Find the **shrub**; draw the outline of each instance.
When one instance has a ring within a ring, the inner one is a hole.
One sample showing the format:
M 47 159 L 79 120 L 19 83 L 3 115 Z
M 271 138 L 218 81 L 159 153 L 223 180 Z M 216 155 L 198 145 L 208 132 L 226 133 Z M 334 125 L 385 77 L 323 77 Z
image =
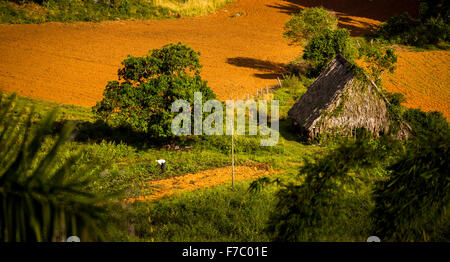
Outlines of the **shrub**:
M 312 75 L 318 75 L 337 54 L 341 54 L 348 59 L 352 60 L 351 59 L 356 56 L 357 52 L 356 51 L 351 43 L 352 39 L 350 37 L 349 31 L 345 29 L 338 29 L 334 31 L 327 29 L 322 33 L 317 35 L 311 39 L 305 48 L 303 56 L 303 60 L 304 59 L 311 62 L 313 66 Z
M 448 1 L 444 0 L 421 0 L 420 3 L 420 11 L 419 9 L 421 19 L 426 20 L 433 17 L 440 17 L 446 20 L 447 24 L 450 17 L 450 6 Z
M 449 125 L 447 121 L 441 112 L 436 111 L 428 112 L 424 112 L 419 109 L 414 109 L 410 108 L 405 111 L 403 115 L 403 119 L 410 125 L 413 131 L 416 138 L 421 138 L 425 139 L 428 137 L 438 136 L 442 136 L 449 130 Z
M 406 117 L 412 125 L 417 135 L 408 144 L 407 150 L 396 163 L 388 167 L 390 174 L 389 179 L 378 183 L 374 192 L 375 208 L 372 214 L 375 219 L 375 234 L 384 240 L 403 241 L 448 241 L 450 231 L 447 211 L 450 206 L 450 178 L 449 174 L 450 166 L 449 148 L 450 142 L 450 129 L 448 123 L 443 119 L 441 114 L 435 112 L 425 113 L 415 110 L 407 111 Z
M 320 7 L 314 7 L 312 8 L 305 9 L 298 14 L 294 14 L 290 20 L 286 24 L 284 28 L 284 37 L 288 38 L 294 43 L 300 44 L 307 43 L 311 39 L 318 35 L 324 34 L 326 30 L 332 30 L 336 29 L 337 25 L 337 18 L 329 13 L 324 9 Z
M 106 120 L 110 119 L 113 123 L 124 126 L 128 126 L 135 130 L 145 133 L 154 138 L 172 138 L 171 127 L 171 121 L 174 115 L 171 111 L 171 104 L 178 99 L 184 99 L 192 105 L 194 101 L 194 92 L 201 92 L 204 101 L 215 98 L 214 93 L 200 77 L 200 71 L 199 54 L 187 46 L 180 43 L 167 45 L 160 49 L 152 50 L 146 57 L 134 57 L 130 56 L 122 62 L 123 67 L 118 71 L 119 81 L 110 81 L 106 87 L 103 100 L 93 107 L 93 112 L 99 117 Z
M 377 32 L 377 36 L 386 39 L 393 43 L 417 46 L 422 47 L 429 45 L 435 45 L 442 41 L 448 41 L 450 36 L 450 11 L 448 1 L 438 0 L 422 0 L 421 3 L 420 14 L 419 18 L 413 18 L 410 14 L 406 13 L 400 15 L 394 16 L 380 26 Z
M 367 172 L 363 175 L 358 175 L 365 170 L 372 170 L 399 151 L 399 143 L 387 137 L 377 140 L 370 138 L 367 133 L 363 133 L 356 139 L 342 140 L 338 147 L 327 154 L 317 158 L 313 161 L 307 161 L 300 171 L 299 175 L 306 175 L 302 184 L 291 182 L 282 186 L 277 194 L 278 202 L 270 218 L 267 229 L 272 239 L 278 241 L 317 241 L 325 227 L 338 221 L 343 214 L 345 193 L 349 190 L 358 192 L 360 182 L 364 181 L 364 177 L 373 172 Z M 251 187 L 256 188 L 255 183 Z
M 401 104 L 405 102 L 406 102 L 406 98 L 400 93 L 392 93 L 384 91 L 384 94 L 389 103 L 387 106 L 391 117 L 392 119 L 398 121 L 402 121 L 401 117 L 405 110 L 405 107 Z

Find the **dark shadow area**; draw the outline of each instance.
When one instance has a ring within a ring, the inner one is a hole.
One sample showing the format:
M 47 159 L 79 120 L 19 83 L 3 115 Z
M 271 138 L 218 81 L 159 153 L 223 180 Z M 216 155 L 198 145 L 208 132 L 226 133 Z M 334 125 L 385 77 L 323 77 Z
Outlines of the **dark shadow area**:
M 264 79 L 275 79 L 281 76 L 285 71 L 286 65 L 283 63 L 277 63 L 269 61 L 245 57 L 236 57 L 234 58 L 228 58 L 227 63 L 235 66 L 255 69 L 260 71 L 264 73 L 259 73 L 253 74 L 257 77 Z
M 72 137 L 72 140 L 76 142 L 89 143 L 99 143 L 103 141 L 109 142 L 113 142 L 117 144 L 122 143 L 132 146 L 139 150 L 162 147 L 173 142 L 166 139 L 159 139 L 151 138 L 149 135 L 142 132 L 138 132 L 128 127 L 121 126 L 113 127 L 110 126 L 102 120 L 97 120 L 96 122 L 82 121 L 74 121 L 75 127 Z M 66 121 L 61 122 L 54 122 L 51 132 L 52 135 L 57 135 L 63 127 Z
M 273 79 L 282 78 L 283 74 L 281 73 L 275 74 L 277 73 L 271 73 L 263 74 L 255 73 L 254 76 L 262 79 Z
M 284 119 L 280 119 L 279 124 L 279 128 L 280 136 L 284 138 L 285 140 L 289 141 L 293 141 L 304 144 L 309 144 L 307 137 L 301 135 L 301 133 L 297 127 L 295 126 L 290 118 L 286 118 Z
M 284 4 L 276 3 L 278 4 L 270 5 L 265 5 L 268 7 L 279 9 L 279 12 L 291 15 L 294 14 L 298 13 L 302 10 L 304 9 L 304 8 L 296 4 L 291 4 L 293 3 L 288 4 Z
M 339 25 L 337 25 L 341 28 L 344 28 L 350 31 L 352 36 L 361 36 L 371 32 L 375 32 L 377 27 L 374 24 L 365 22 L 360 20 L 356 21 L 346 16 L 339 16 Z M 355 26 L 354 23 L 358 23 Z
M 293 14 L 298 13 L 305 8 L 316 7 L 322 6 L 324 8 L 335 12 L 339 19 L 339 26 L 350 30 L 353 36 L 359 36 L 374 30 L 373 24 L 364 22 L 363 19 L 353 20 L 347 16 L 353 16 L 372 19 L 380 21 L 386 21 L 391 17 L 406 12 L 410 13 L 414 17 L 418 17 L 419 7 L 419 0 L 401 0 L 397 1 L 385 0 L 371 0 L 366 1 L 356 0 L 284 0 L 284 2 L 288 2 L 288 4 L 279 3 L 274 5 L 266 5 L 269 7 L 278 9 L 280 13 Z
M 419 6 L 419 0 L 399 0 L 395 1 L 389 0 L 368 0 L 364 1 L 360 0 L 284 0 L 284 2 L 290 3 L 288 4 L 267 5 L 270 7 L 277 8 L 281 12 L 290 14 L 295 13 L 301 10 L 305 7 L 309 8 L 322 6 L 325 8 L 333 11 L 342 13 L 342 15 L 348 15 L 368 18 L 381 21 L 385 21 L 394 15 L 400 14 L 404 12 L 408 12 L 413 16 L 418 16 Z

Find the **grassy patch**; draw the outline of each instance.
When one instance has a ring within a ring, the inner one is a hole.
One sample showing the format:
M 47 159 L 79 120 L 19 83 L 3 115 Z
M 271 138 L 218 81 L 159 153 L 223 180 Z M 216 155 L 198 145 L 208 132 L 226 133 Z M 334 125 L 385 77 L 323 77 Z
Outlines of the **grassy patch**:
M 149 19 L 158 19 L 177 18 L 181 16 L 195 16 L 210 13 L 226 4 L 232 2 L 232 0 L 190 0 L 186 1 L 176 0 L 163 1 L 153 0 L 117 0 L 113 1 L 105 0 L 92 1 L 74 0 L 47 0 L 38 5 L 32 1 L 28 1 L 23 4 L 17 4 L 11 1 L 0 1 L 0 23 L 18 24 L 56 22 L 65 22 L 88 21 L 96 22 L 108 20 L 117 20 L 136 19 L 140 20 Z
M 159 6 L 170 9 L 174 11 L 178 14 L 182 16 L 196 16 L 211 13 L 227 4 L 234 2 L 234 0 L 153 0 L 152 2 L 157 6 Z
M 127 219 L 120 222 L 119 230 L 113 232 L 112 238 L 125 238 L 129 227 L 134 228 L 134 236 L 141 241 L 176 241 L 180 242 L 189 241 L 269 241 L 263 229 L 274 204 L 273 192 L 267 191 L 257 195 L 251 194 L 247 191 L 248 182 L 236 183 L 234 190 L 228 185 L 211 188 L 183 194 L 172 198 L 153 202 L 136 202 L 127 208 L 128 212 Z

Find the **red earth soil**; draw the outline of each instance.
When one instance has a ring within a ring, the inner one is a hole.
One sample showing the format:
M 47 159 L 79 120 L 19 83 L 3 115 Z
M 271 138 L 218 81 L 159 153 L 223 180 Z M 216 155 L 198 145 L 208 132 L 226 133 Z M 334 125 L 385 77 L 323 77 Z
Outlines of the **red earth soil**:
M 394 74 L 387 74 L 383 80 L 383 85 L 386 90 L 392 92 L 397 92 L 401 93 L 405 96 L 407 101 L 405 104 L 408 107 L 419 108 L 425 111 L 430 111 L 437 110 L 442 112 L 450 120 L 450 51 L 444 51 L 410 52 L 398 51 L 398 57 L 397 68 Z
M 231 185 L 232 167 L 230 166 L 200 171 L 196 173 L 186 174 L 179 176 L 166 179 L 150 181 L 146 182 L 153 188 L 153 192 L 150 194 L 144 195 L 134 198 L 125 199 L 124 202 L 133 202 L 137 200 L 153 200 L 180 193 L 193 191 L 223 184 L 228 183 Z M 264 176 L 270 176 L 278 173 L 281 171 L 274 171 L 264 164 L 260 164 L 259 166 L 235 166 L 235 181 L 242 181 L 254 179 Z
M 166 20 L 130 21 L 121 21 L 94 23 L 85 22 L 71 23 L 50 23 L 35 25 L 0 25 L 0 90 L 8 92 L 16 92 L 20 95 L 68 104 L 91 106 L 101 99 L 103 90 L 108 81 L 117 79 L 117 72 L 121 62 L 127 55 L 142 56 L 152 49 L 160 47 L 168 43 L 184 42 L 200 52 L 203 66 L 202 77 L 209 81 L 210 86 L 220 99 L 241 98 L 249 94 L 254 94 L 260 89 L 277 83 L 276 78 L 283 73 L 282 66 L 301 54 L 301 48 L 289 45 L 288 41 L 282 37 L 283 26 L 292 13 L 298 12 L 303 8 L 321 5 L 336 12 L 340 20 L 340 25 L 351 30 L 354 36 L 366 32 L 391 16 L 406 11 L 417 14 L 417 0 L 322 0 L 238 0 L 213 14 L 201 17 Z M 240 17 L 231 17 L 238 13 L 242 13 Z

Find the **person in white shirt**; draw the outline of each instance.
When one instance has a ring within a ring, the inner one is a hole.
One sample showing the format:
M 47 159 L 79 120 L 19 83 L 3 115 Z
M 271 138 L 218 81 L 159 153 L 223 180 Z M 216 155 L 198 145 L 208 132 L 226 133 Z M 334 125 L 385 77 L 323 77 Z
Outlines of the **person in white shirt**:
M 167 162 L 163 159 L 160 159 L 156 160 L 156 161 L 161 168 L 161 171 L 164 172 L 165 170 L 165 162 Z

